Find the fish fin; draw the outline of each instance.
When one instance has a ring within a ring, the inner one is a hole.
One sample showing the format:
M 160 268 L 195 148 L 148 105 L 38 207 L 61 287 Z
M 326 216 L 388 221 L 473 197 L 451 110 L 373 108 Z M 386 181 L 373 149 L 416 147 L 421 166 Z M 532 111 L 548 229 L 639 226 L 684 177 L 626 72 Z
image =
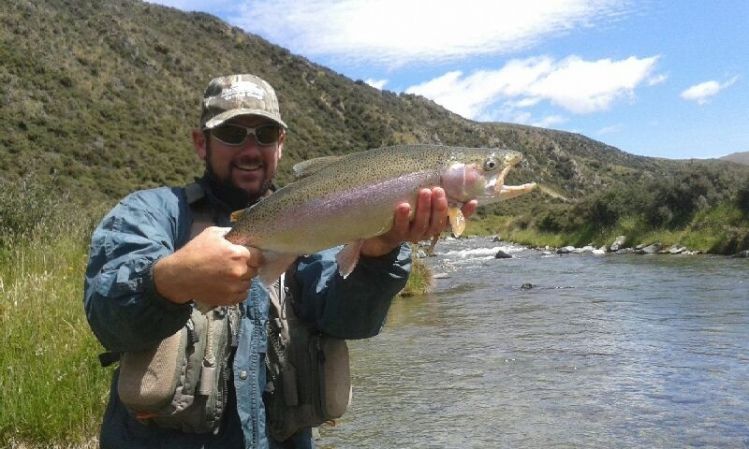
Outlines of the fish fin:
M 339 268 L 339 273 L 344 279 L 348 277 L 354 269 L 358 263 L 362 246 L 363 246 L 364 240 L 357 240 L 346 245 L 337 253 L 336 258 Z
M 449 220 L 451 226 L 452 232 L 455 237 L 459 237 L 464 232 L 466 225 L 464 216 L 460 208 L 456 206 L 450 206 L 448 210 L 448 214 Z
M 234 223 L 238 221 L 243 217 L 246 212 L 247 209 L 241 209 L 236 211 L 235 211 L 230 214 L 230 223 Z
M 344 156 L 337 155 L 339 156 L 324 156 L 303 161 L 296 164 L 292 168 L 295 179 L 300 179 L 311 175 L 319 171 L 325 167 L 343 158 Z
M 263 264 L 259 267 L 257 276 L 265 289 L 268 290 L 273 284 L 288 268 L 296 259 L 297 255 L 292 254 L 268 252 L 263 252 Z

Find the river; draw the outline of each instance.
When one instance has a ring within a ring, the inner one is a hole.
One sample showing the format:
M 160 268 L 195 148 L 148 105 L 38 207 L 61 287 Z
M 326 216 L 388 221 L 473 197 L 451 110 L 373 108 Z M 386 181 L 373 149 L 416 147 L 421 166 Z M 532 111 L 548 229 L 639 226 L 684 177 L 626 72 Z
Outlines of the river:
M 323 426 L 317 445 L 321 449 L 497 448 L 749 448 L 749 260 L 710 256 L 553 254 L 476 238 L 439 242 L 437 256 L 425 259 L 435 273 L 445 273 L 429 296 L 397 299 L 382 334 L 372 339 L 350 342 L 354 391 L 351 407 L 335 427 Z M 515 256 L 509 260 L 493 258 L 499 248 Z

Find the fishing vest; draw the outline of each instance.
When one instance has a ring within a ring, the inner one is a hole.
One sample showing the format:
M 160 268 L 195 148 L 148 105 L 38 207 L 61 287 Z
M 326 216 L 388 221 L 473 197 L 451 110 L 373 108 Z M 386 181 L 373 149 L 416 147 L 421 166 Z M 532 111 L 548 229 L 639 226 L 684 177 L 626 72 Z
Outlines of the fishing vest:
M 217 433 L 226 407 L 231 370 L 229 363 L 233 351 L 237 346 L 240 314 L 239 306 L 219 306 L 203 314 L 195 306 L 185 325 L 173 335 L 163 340 L 154 348 L 139 352 L 128 352 L 118 355 L 120 364 L 117 390 L 120 400 L 135 418 L 143 423 L 190 433 Z M 213 217 L 201 187 L 194 182 L 185 188 L 193 219 L 188 241 L 213 224 Z
M 225 408 L 231 375 L 230 358 L 237 346 L 240 314 L 239 306 L 221 306 L 204 314 L 194 308 L 185 326 L 150 350 L 119 354 L 120 370 L 117 386 L 118 394 L 125 407 L 141 422 L 191 433 L 218 432 Z M 276 441 L 284 441 L 298 431 L 340 418 L 350 403 L 351 391 L 349 356 L 346 341 L 325 335 L 297 318 L 294 308 L 294 298 L 298 296 L 294 279 L 295 264 L 268 291 L 270 306 L 268 329 L 268 350 L 266 355 L 267 383 L 263 397 L 266 406 L 269 433 Z M 189 240 L 214 223 L 211 208 L 200 185 L 195 183 L 186 186 L 185 191 L 193 218 Z

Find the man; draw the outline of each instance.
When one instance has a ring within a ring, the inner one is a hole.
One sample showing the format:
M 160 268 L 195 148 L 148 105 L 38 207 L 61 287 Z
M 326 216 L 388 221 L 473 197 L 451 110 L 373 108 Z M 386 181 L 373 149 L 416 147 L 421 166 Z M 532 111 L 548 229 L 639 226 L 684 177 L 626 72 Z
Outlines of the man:
M 240 304 L 239 341 L 231 362 L 229 401 L 218 433 L 192 434 L 141 423 L 128 412 L 118 397 L 115 376 L 101 431 L 101 448 L 312 448 L 311 429 L 304 429 L 285 442 L 273 441 L 266 433 L 266 418 L 262 397 L 267 379 L 264 366 L 269 301 L 267 292 L 252 281 L 263 258 L 258 250 L 230 244 L 223 236 L 229 225 L 229 214 L 268 195 L 282 155 L 287 126 L 281 118 L 274 90 L 267 82 L 253 75 L 233 75 L 212 80 L 204 93 L 200 126 L 192 135 L 197 156 L 205 162 L 205 173 L 199 181 L 201 194 L 195 200 L 182 188 L 160 188 L 136 192 L 124 198 L 102 221 L 93 233 L 83 301 L 92 330 L 109 352 L 134 352 L 152 348 L 184 326 L 192 311 L 193 301 L 213 306 Z M 414 213 L 406 202 L 395 208 L 392 230 L 363 244 L 360 264 L 345 280 L 337 274 L 333 250 L 298 258 L 293 277 L 300 293 L 300 317 L 330 335 L 347 339 L 372 337 L 380 331 L 393 296 L 405 285 L 410 269 L 410 252 L 403 242 L 424 240 L 441 232 L 446 225 L 447 203 L 443 189 L 421 190 Z M 214 223 L 190 239 L 194 202 L 198 201 L 210 211 Z M 473 202 L 463 208 L 467 216 L 476 208 Z

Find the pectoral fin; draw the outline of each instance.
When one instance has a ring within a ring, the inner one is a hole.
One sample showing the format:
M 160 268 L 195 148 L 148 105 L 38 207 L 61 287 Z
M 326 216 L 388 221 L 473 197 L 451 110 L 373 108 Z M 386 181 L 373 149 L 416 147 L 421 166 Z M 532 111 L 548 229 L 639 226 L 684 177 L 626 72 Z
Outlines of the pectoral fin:
M 267 290 L 289 267 L 296 260 L 297 256 L 293 254 L 289 254 L 268 252 L 263 252 L 263 262 L 258 271 L 258 277 L 263 287 Z
M 357 240 L 346 245 L 337 253 L 336 258 L 339 268 L 339 273 L 344 279 L 349 276 L 358 263 L 362 246 L 365 240 Z
M 454 237 L 459 237 L 464 231 L 466 226 L 465 219 L 462 212 L 460 208 L 456 206 L 451 206 L 448 210 L 448 215 L 451 228 Z
M 230 223 L 234 223 L 238 221 L 244 216 L 246 209 L 242 209 L 235 211 L 230 214 Z

